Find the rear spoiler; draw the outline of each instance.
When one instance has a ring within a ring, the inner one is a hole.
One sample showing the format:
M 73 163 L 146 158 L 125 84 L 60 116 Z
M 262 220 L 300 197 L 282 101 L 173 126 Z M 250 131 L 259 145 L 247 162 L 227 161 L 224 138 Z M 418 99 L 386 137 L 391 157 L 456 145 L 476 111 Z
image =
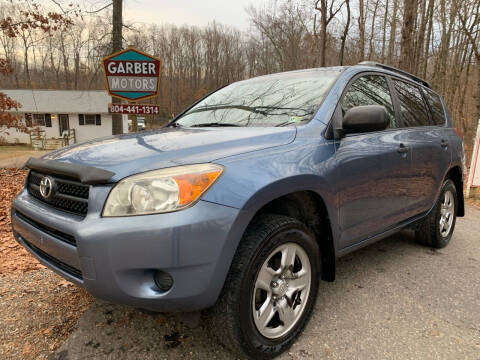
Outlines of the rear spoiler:
M 88 166 L 62 162 L 58 161 L 34 158 L 30 158 L 26 163 L 25 166 L 30 169 L 51 174 L 73 178 L 84 184 L 98 184 L 109 183 L 111 178 L 116 174 L 110 171 Z

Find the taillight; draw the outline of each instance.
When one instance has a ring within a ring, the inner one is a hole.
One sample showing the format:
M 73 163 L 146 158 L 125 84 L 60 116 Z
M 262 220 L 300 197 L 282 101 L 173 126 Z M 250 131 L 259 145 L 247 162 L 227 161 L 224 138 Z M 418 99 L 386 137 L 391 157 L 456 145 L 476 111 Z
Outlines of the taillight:
M 459 129 L 455 128 L 453 129 L 462 139 L 462 141 L 464 137 L 463 134 Z

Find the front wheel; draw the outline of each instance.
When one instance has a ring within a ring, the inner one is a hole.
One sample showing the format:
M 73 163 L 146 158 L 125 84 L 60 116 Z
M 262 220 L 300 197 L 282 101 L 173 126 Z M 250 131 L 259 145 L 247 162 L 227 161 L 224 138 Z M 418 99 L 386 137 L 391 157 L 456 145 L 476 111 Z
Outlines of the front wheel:
M 439 198 L 435 206 L 430 213 L 420 225 L 419 229 L 416 232 L 417 239 L 421 244 L 435 248 L 444 248 L 450 241 L 455 227 L 458 204 L 458 199 L 455 185 L 452 180 L 447 179 L 443 184 Z
M 288 348 L 306 325 L 314 306 L 318 287 L 320 264 L 320 256 L 318 246 L 312 234 L 303 224 L 292 218 L 275 215 L 264 215 L 253 221 L 242 240 L 233 261 L 220 298 L 211 315 L 212 325 L 211 329 L 219 340 L 227 347 L 239 355 L 255 359 L 264 359 L 273 358 Z

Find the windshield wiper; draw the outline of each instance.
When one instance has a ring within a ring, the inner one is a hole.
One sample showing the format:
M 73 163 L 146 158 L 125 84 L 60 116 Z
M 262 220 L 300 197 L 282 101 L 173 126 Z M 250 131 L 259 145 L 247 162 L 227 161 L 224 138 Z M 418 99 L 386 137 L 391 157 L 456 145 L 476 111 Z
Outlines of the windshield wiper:
M 259 113 L 263 115 L 267 115 L 266 111 L 261 111 L 257 109 L 260 108 L 265 108 L 263 107 L 254 107 L 242 105 L 218 105 L 214 106 L 208 106 L 200 107 L 188 112 L 187 114 L 202 112 L 209 111 L 223 110 L 230 109 L 238 109 L 255 113 Z
M 242 127 L 242 125 L 232 124 L 234 123 L 228 123 L 215 122 L 211 123 L 205 123 L 195 124 L 188 127 Z
M 280 123 L 274 126 L 276 127 L 280 127 L 292 124 L 298 124 L 305 121 L 310 120 L 308 119 L 304 119 L 300 120 L 289 120 L 282 123 Z

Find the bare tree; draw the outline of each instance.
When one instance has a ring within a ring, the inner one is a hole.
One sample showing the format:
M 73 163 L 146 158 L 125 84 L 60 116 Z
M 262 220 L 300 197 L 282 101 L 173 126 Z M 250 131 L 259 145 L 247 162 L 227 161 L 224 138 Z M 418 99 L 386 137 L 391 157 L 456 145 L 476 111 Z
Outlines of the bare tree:
M 341 9 L 345 2 L 343 0 L 339 5 L 335 7 L 335 0 L 327 1 L 329 0 L 315 0 L 315 10 L 320 11 L 320 66 L 326 66 L 326 54 L 327 32 L 327 28 L 329 24 L 335 17 Z M 314 36 L 317 36 L 316 25 L 316 15 L 315 13 L 314 22 Z

